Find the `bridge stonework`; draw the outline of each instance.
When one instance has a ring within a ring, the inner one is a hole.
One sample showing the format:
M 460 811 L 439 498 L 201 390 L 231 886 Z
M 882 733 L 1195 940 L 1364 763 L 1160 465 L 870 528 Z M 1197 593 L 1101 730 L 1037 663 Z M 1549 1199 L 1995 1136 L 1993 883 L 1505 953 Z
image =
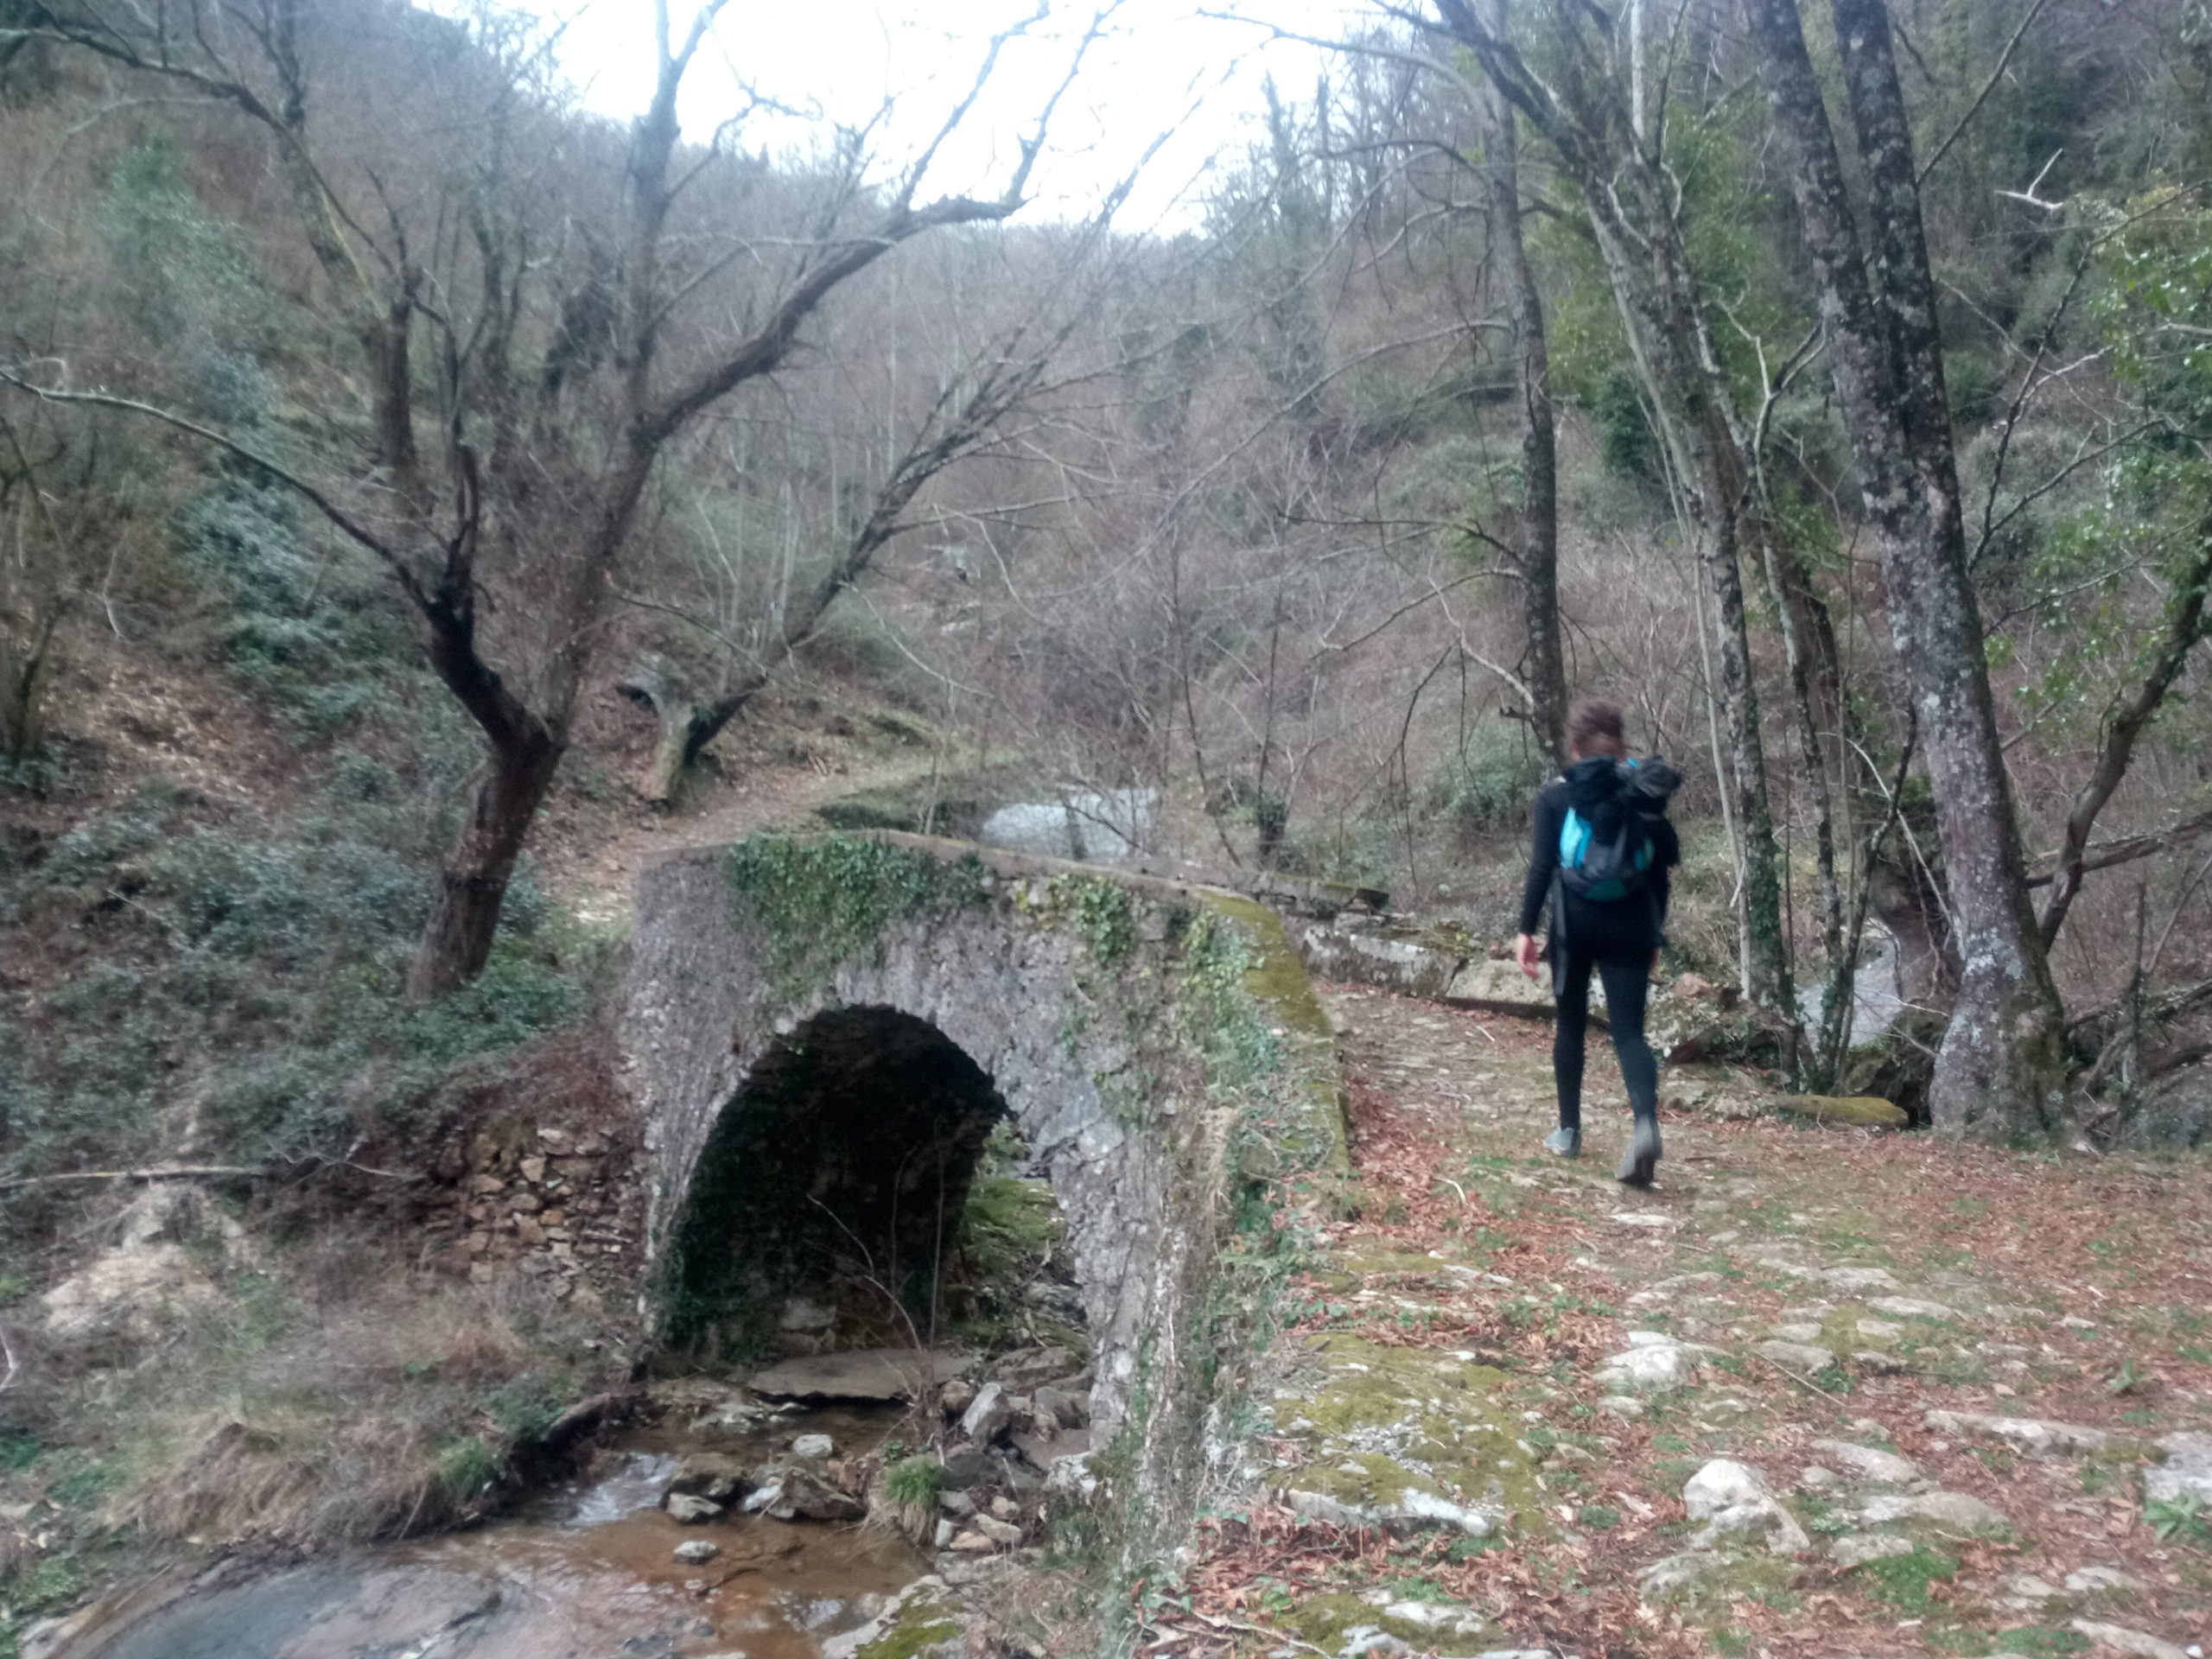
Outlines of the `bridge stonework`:
M 908 1168 L 922 1156 L 874 1141 L 931 1140 L 938 1163 L 975 1153 L 986 1116 L 1010 1117 L 1059 1202 L 1096 1365 L 1093 1408 L 1102 1511 L 1130 1561 L 1179 1543 L 1205 1474 L 1207 1424 L 1266 1339 L 1274 1295 L 1293 1258 L 1299 1217 L 1336 1204 L 1344 1169 L 1343 1121 L 1332 1032 L 1272 912 L 1213 889 L 887 832 L 863 836 L 770 837 L 669 855 L 641 874 L 620 1039 L 626 1086 L 639 1120 L 648 1201 L 645 1313 L 667 1341 L 682 1337 L 683 1287 L 715 1250 L 771 1249 L 776 1232 L 722 1212 L 741 1189 L 747 1205 L 803 1201 L 798 1189 Z M 798 1065 L 849 1069 L 842 1116 L 793 1104 L 785 1082 Z M 743 1186 L 746 1167 L 774 1170 L 771 1187 Z

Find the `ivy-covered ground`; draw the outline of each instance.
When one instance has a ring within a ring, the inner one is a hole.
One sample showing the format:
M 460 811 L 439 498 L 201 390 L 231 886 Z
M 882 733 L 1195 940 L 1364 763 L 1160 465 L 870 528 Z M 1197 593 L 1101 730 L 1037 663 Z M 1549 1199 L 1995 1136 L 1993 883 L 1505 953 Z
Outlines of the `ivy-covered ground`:
M 1147 1586 L 1148 1655 L 1561 1652 L 1596 1656 L 2132 1653 L 2166 1659 L 2212 1647 L 2212 1513 L 2187 1495 L 2212 1469 L 2212 1181 L 2206 1158 L 2037 1158 L 1891 1135 L 1668 1110 L 1660 1185 L 1638 1192 L 1609 1179 L 1627 1121 L 1609 1054 L 1592 1056 L 1586 1156 L 1565 1164 L 1537 1147 L 1549 1121 L 1548 1027 L 1463 1013 L 1350 986 L 1324 992 L 1344 1034 L 1360 1186 L 1358 1217 L 1335 1227 L 1300 1292 L 1308 1365 L 1277 1387 L 1262 1503 L 1210 1522 L 1198 1558 L 1179 1580 Z M 1684 1500 L 1699 1471 L 1731 1507 L 1713 1528 Z M 1440 1503 L 1457 1514 L 1419 1528 L 1360 1523 Z

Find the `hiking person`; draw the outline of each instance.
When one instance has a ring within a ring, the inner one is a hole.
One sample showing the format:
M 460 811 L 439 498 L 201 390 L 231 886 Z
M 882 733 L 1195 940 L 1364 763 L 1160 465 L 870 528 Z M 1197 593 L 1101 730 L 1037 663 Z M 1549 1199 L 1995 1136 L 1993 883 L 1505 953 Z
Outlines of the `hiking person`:
M 1610 1032 L 1633 1113 L 1633 1137 L 1615 1173 L 1622 1183 L 1649 1185 L 1662 1153 L 1656 1112 L 1657 1065 L 1643 1033 L 1649 975 L 1662 942 L 1672 868 L 1680 862 L 1679 840 L 1664 809 L 1681 778 L 1662 758 L 1640 763 L 1627 757 L 1622 709 L 1608 700 L 1578 699 L 1567 717 L 1570 765 L 1539 792 L 1532 810 L 1532 848 L 1515 952 L 1516 963 L 1532 980 L 1538 974 L 1538 918 L 1550 904 L 1549 950 L 1557 1010 L 1554 1058 L 1560 1125 L 1543 1141 L 1547 1149 L 1563 1157 L 1579 1157 L 1581 1140 L 1580 1102 L 1591 976 L 1595 970 L 1604 986 Z

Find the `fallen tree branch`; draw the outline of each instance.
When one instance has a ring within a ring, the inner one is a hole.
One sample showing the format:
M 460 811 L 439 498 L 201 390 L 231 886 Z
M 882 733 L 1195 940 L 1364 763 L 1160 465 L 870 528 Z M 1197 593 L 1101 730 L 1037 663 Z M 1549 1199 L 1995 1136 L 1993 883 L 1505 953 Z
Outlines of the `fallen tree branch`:
M 1840 1405 L 1844 1403 L 1841 1397 L 1822 1388 L 1816 1383 L 1775 1361 L 1767 1356 L 1752 1351 L 1753 1356 L 1778 1371 L 1786 1377 L 1826 1399 Z
M 275 1173 L 268 1166 L 170 1166 L 124 1170 L 74 1172 L 0 1179 L 0 1190 L 79 1182 L 113 1181 L 147 1182 L 173 1179 L 194 1179 L 236 1177 L 263 1179 Z
M 2143 1015 L 2145 1024 L 2162 1024 L 2212 1001 L 2212 978 L 2146 1000 Z M 2069 1022 L 2069 1039 L 2101 1045 L 2110 1039 L 2096 1031 L 2098 1027 L 2126 1017 L 2127 1010 L 2116 1002 L 2094 1009 Z
M 2212 813 L 2207 813 L 2156 832 L 2126 838 L 2108 843 L 2081 861 L 2080 871 L 2084 874 L 2101 870 L 2139 860 L 2212 831 Z M 2055 868 L 2050 873 L 2029 877 L 2025 886 L 2033 888 L 2052 885 L 2059 872 Z

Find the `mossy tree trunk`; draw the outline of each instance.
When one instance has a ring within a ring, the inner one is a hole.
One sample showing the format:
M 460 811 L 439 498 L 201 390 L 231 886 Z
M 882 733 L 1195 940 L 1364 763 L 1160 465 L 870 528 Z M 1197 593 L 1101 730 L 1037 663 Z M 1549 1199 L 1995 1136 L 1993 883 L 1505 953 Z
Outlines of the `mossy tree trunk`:
M 2028 895 L 2024 865 L 1986 665 L 1980 612 L 1970 582 L 1934 287 L 1920 213 L 1918 172 L 1883 0 L 1831 0 L 1845 94 L 1866 185 L 1867 243 L 1862 249 L 1838 149 L 1793 0 L 1751 0 L 1749 16 L 1820 289 L 1821 317 L 1885 582 L 1888 621 L 1916 715 L 1932 781 L 1961 979 L 1929 1092 L 1930 1116 L 1940 1132 L 1987 1140 L 2049 1138 L 2063 1127 L 2067 1073 L 2061 1007 Z

